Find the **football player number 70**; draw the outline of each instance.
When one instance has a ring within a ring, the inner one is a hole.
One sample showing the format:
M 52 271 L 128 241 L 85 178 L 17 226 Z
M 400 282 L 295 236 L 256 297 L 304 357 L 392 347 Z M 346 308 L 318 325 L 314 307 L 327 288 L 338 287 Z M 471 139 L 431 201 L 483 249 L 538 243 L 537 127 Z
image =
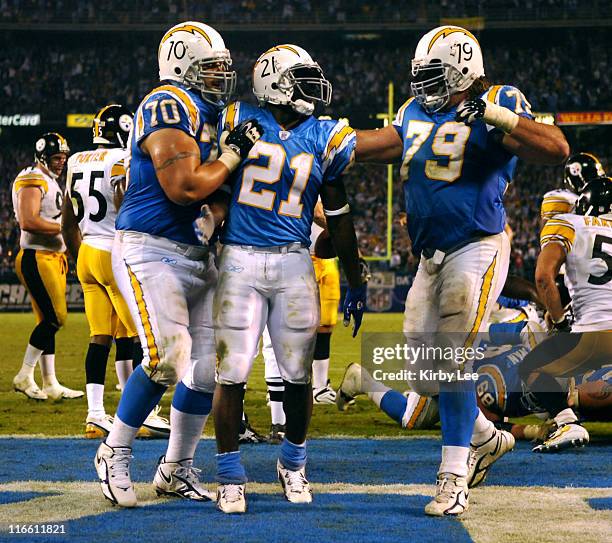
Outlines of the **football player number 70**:
M 242 185 L 238 197 L 239 203 L 267 210 L 272 210 L 277 195 L 276 191 L 266 189 L 254 190 L 254 184 L 258 182 L 273 185 L 280 182 L 286 159 L 285 149 L 280 145 L 259 140 L 249 154 L 249 159 L 256 159 L 260 157 L 268 157 L 268 162 L 266 166 L 250 164 L 243 170 Z M 296 218 L 301 218 L 303 207 L 301 198 L 309 179 L 314 159 L 313 155 L 309 153 L 301 153 L 292 157 L 289 164 L 294 173 L 292 183 L 287 198 L 281 201 L 278 210 L 279 214 Z
M 472 129 L 463 123 L 450 121 L 441 125 L 435 133 L 431 145 L 432 153 L 442 159 L 447 159 L 445 164 L 438 159 L 427 160 L 425 164 L 425 174 L 429 179 L 450 182 L 456 181 L 461 175 L 466 144 Z M 411 145 L 406 151 L 400 171 L 401 179 L 407 179 L 411 160 L 429 137 L 434 127 L 434 122 L 411 120 L 408 124 L 405 136 L 406 139 L 413 139 Z

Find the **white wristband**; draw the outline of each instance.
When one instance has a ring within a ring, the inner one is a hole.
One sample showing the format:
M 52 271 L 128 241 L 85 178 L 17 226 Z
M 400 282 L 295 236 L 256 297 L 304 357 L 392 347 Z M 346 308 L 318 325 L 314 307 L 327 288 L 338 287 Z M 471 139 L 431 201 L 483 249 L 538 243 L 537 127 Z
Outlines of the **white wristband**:
M 231 174 L 240 164 L 241 162 L 241 157 L 236 153 L 232 151 L 227 151 L 218 156 L 217 160 L 225 165 L 228 169 Z
M 342 207 L 336 210 L 331 210 L 323 209 L 324 213 L 326 217 L 338 216 L 349 213 L 350 211 L 350 207 L 348 203 Z
M 516 127 L 519 121 L 519 116 L 515 113 L 506 108 L 500 106 L 486 100 L 486 107 L 483 119 L 486 123 L 500 129 L 509 135 Z

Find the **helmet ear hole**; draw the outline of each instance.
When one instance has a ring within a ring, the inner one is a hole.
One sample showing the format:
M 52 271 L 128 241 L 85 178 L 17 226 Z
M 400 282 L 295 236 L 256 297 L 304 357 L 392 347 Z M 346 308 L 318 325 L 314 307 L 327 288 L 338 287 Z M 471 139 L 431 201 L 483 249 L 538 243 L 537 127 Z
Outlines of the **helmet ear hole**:
M 278 89 L 278 85 L 277 82 L 272 82 L 270 86 L 271 86 L 271 89 L 276 90 Z
M 465 75 L 469 72 L 469 69 L 466 67 L 465 66 L 462 70 L 462 74 Z
M 180 67 L 179 68 L 178 66 L 174 68 L 174 70 L 175 74 L 180 75 L 182 71 Z

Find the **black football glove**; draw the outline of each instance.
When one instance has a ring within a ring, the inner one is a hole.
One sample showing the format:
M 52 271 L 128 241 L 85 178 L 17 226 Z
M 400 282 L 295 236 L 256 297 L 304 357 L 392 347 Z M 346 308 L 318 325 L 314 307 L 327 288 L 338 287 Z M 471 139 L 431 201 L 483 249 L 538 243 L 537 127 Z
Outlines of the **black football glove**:
M 224 140 L 223 144 L 239 155 L 244 160 L 248 155 L 254 144 L 260 139 L 264 132 L 263 129 L 256 119 L 249 119 L 237 125 L 227 136 Z
M 553 321 L 552 325 L 551 334 L 566 333 L 571 333 L 571 319 L 566 315 L 561 321 L 557 322 Z
M 467 125 L 472 125 L 475 121 L 483 119 L 486 108 L 486 102 L 480 98 L 465 101 L 459 105 L 456 112 L 455 121 L 464 123 Z

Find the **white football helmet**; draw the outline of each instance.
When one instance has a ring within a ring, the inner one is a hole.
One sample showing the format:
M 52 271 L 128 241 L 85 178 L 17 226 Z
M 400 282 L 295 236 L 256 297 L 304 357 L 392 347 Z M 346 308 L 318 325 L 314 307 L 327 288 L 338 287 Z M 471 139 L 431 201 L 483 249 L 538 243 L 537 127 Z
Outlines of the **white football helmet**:
M 320 67 L 302 47 L 289 44 L 284 44 L 273 47 L 261 55 L 256 62 L 253 71 L 253 91 L 260 104 L 290 105 L 295 112 L 305 115 L 311 115 L 314 111 L 316 101 L 328 106 L 331 101 L 332 85 L 325 77 Z
M 412 93 L 419 104 L 429 112 L 435 112 L 445 107 L 451 95 L 468 89 L 473 82 L 484 75 L 484 68 L 482 54 L 479 43 L 473 34 L 464 28 L 448 25 L 435 28 L 424 35 L 418 42 L 412 64 L 412 75 L 414 79 L 411 85 Z
M 231 57 L 220 34 L 210 26 L 198 22 L 188 21 L 174 26 L 166 32 L 161 41 L 158 52 L 159 74 L 160 80 L 170 80 L 179 82 L 187 87 L 199 90 L 204 100 L 216 106 L 224 107 L 235 90 L 236 82 L 236 72 L 229 69 L 232 63 Z

